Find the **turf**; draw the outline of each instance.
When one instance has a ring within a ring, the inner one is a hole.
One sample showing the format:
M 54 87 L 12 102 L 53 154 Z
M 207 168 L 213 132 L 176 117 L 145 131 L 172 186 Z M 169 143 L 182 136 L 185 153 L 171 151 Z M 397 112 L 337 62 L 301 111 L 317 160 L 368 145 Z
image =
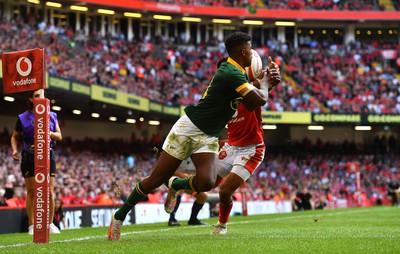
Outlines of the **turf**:
M 217 218 L 212 218 L 207 221 L 211 225 L 205 226 L 188 226 L 183 221 L 181 227 L 168 227 L 165 223 L 123 226 L 121 240 L 114 242 L 110 241 L 106 238 L 107 228 L 86 228 L 75 230 L 63 230 L 60 235 L 51 235 L 49 244 L 34 244 L 31 237 L 26 233 L 0 235 L 0 253 L 141 253 L 145 254 L 164 253 L 206 254 L 211 253 L 247 254 L 262 253 L 393 253 L 400 253 L 400 208 L 384 206 L 380 207 L 359 208 L 295 212 L 288 214 L 278 214 L 246 217 L 238 216 L 232 217 L 228 227 L 228 235 L 211 235 L 212 228 L 211 224 L 216 222 Z

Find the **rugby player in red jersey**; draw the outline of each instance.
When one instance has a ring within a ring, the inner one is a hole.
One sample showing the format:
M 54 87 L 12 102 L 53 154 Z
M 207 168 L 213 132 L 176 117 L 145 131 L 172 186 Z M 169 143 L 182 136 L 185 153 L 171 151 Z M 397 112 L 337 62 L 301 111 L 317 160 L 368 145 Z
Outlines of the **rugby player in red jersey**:
M 218 221 L 214 226 L 213 234 L 226 234 L 229 217 L 233 204 L 232 196 L 237 189 L 246 181 L 251 177 L 264 158 L 265 150 L 265 145 L 263 140 L 262 115 L 260 106 L 253 111 L 249 111 L 241 102 L 236 113 L 228 123 L 228 139 L 224 146 L 220 149 L 219 156 L 219 168 L 217 171 L 217 175 L 216 187 L 224 179 L 219 190 L 219 212 Z M 279 71 L 279 67 L 269 57 L 269 68 L 275 68 Z M 255 87 L 260 88 L 260 80 L 256 79 L 253 83 Z M 270 91 L 276 84 L 269 84 Z

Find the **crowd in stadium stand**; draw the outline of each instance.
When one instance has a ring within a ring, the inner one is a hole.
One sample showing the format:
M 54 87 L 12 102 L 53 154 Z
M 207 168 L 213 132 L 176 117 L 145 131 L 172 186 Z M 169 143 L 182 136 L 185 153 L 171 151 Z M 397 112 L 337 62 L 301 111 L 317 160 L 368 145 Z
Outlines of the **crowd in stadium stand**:
M 358 160 L 361 174 L 361 191 L 365 204 L 374 205 L 387 200 L 387 184 L 392 180 L 398 179 L 400 174 L 398 168 L 400 164 L 400 158 L 397 152 L 397 141 L 393 136 L 387 137 L 376 138 L 374 145 L 368 146 L 363 146 L 349 142 L 344 142 L 339 144 L 318 142 L 314 144 L 307 139 L 280 147 L 269 147 L 266 154 L 266 158 L 255 175 L 248 181 L 247 186 L 250 200 L 294 200 L 301 189 L 308 188 L 312 197 L 312 202 L 316 204 L 321 200 L 334 202 L 339 199 L 346 199 L 350 202 L 357 203 L 356 173 L 349 165 Z M 77 204 L 112 204 L 124 201 L 136 182 L 149 174 L 155 163 L 157 154 L 153 147 L 160 147 L 160 140 L 143 142 L 139 140 L 124 141 L 118 140 L 86 139 L 78 142 L 67 138 L 57 145 L 56 156 L 57 160 L 56 187 L 57 198 L 61 199 L 64 205 Z M 4 131 L 0 136 L 0 185 L 2 189 L 0 195 L 3 203 L 14 196 L 9 206 L 24 206 L 24 183 L 20 170 L 20 164 L 12 159 L 10 146 L 8 145 L 10 137 L 8 131 Z M 149 194 L 147 202 L 163 203 L 167 189 L 164 185 Z M 241 198 L 238 190 L 236 197 Z M 216 193 L 218 188 L 211 191 Z
M 289 52 L 284 55 L 287 63 L 285 69 L 290 76 L 306 91 L 305 95 L 310 95 L 331 112 L 334 113 L 364 113 L 387 114 L 398 114 L 400 111 L 400 91 L 398 87 L 399 81 L 397 75 L 399 68 L 398 64 L 384 64 L 385 62 L 380 51 L 385 46 L 388 48 L 397 50 L 399 45 L 381 45 L 381 47 L 373 43 L 369 44 L 356 43 L 352 43 L 348 45 L 323 45 L 315 43 L 314 46 L 300 47 L 295 53 Z M 292 95 L 289 101 L 292 104 L 301 98 Z
M 0 27 L 0 38 L 2 42 L 0 53 L 24 48 L 45 47 L 47 68 L 50 74 L 90 85 L 96 84 L 171 105 L 184 105 L 197 103 L 216 69 L 216 62 L 226 54 L 223 42 L 214 39 L 196 46 L 182 38 L 147 37 L 130 43 L 122 36 L 110 36 L 102 37 L 98 34 L 85 35 L 80 32 L 74 32 L 70 29 L 36 22 L 29 23 L 14 20 L 1 22 Z M 400 68 L 400 60 L 384 60 L 380 50 L 387 49 L 399 50 L 399 45 L 376 41 L 368 43 L 355 42 L 347 45 L 315 40 L 307 36 L 300 36 L 300 45 L 296 50 L 291 44 L 283 44 L 272 38 L 268 39 L 265 46 L 254 45 L 264 60 L 269 54 L 279 63 L 282 71 L 289 75 L 272 93 L 266 109 L 277 111 L 301 111 L 347 113 L 400 113 L 400 99 L 397 72 Z
M 351 10 L 355 11 L 370 10 L 385 10 L 385 6 L 380 6 L 379 1 L 373 0 L 310 0 L 246 0 L 205 0 L 207 1 L 199 0 L 152 0 L 152 2 L 166 3 L 183 5 L 204 6 L 236 7 L 247 7 L 250 5 L 254 5 L 258 8 L 263 8 L 277 10 L 287 9 L 294 10 Z M 393 1 L 392 5 L 397 6 L 397 1 Z

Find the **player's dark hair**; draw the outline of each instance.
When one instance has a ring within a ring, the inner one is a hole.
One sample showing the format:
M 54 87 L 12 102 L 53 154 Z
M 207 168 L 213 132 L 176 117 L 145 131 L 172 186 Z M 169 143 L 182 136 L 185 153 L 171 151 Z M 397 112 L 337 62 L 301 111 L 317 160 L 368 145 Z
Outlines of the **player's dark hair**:
M 28 110 L 32 110 L 33 108 L 33 102 L 29 99 L 33 99 L 34 93 L 38 90 L 31 90 L 33 91 L 29 91 L 27 101 L 27 108 Z
M 230 34 L 225 41 L 225 46 L 228 53 L 230 55 L 236 47 L 239 47 L 248 42 L 252 40 L 251 36 L 249 34 L 242 32 L 235 32 L 231 34 Z
M 227 61 L 228 57 L 224 57 L 220 59 L 217 64 L 217 68 L 218 68 L 222 65 L 221 64 Z

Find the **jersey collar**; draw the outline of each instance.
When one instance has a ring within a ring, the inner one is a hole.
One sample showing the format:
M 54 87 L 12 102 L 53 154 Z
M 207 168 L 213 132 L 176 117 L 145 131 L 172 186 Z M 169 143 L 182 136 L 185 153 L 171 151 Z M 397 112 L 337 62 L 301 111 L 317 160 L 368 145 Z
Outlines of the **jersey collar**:
M 233 65 L 235 66 L 242 71 L 243 75 L 245 73 L 245 69 L 242 68 L 236 61 L 229 57 L 228 56 L 227 62 L 228 62 Z

